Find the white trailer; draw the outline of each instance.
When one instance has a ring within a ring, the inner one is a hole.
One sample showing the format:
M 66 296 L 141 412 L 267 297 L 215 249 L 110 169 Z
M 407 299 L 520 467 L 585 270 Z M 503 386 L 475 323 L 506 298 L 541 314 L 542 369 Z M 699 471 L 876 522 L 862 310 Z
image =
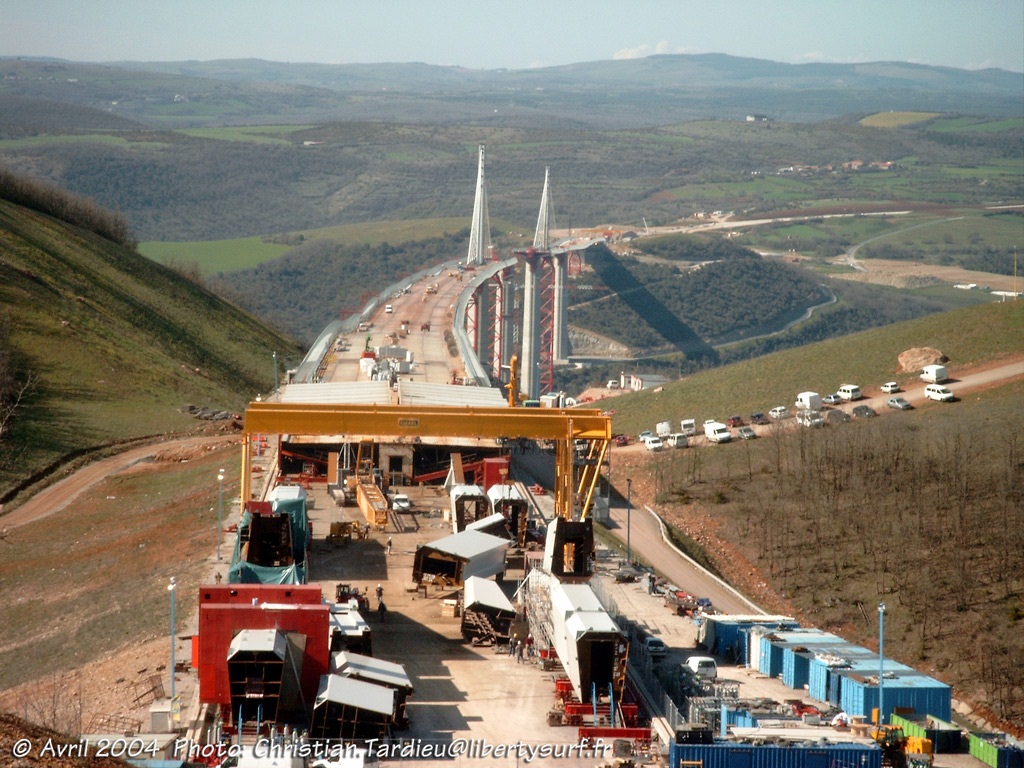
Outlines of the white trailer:
M 948 373 L 946 367 L 942 365 L 935 364 L 924 366 L 920 375 L 920 379 L 927 383 L 939 384 L 948 380 Z
M 795 403 L 797 410 L 814 411 L 820 411 L 822 406 L 821 396 L 817 392 L 806 391 L 798 394 Z

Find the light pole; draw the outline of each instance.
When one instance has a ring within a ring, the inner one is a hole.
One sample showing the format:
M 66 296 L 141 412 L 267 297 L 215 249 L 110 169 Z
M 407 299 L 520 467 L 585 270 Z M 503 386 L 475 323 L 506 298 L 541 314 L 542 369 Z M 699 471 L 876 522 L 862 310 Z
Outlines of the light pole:
M 219 486 L 218 489 L 218 535 L 217 560 L 221 562 L 222 525 L 222 510 L 223 488 L 223 482 L 225 474 L 225 469 L 219 469 L 217 478 Z
M 274 376 L 274 390 L 276 394 L 278 390 L 278 369 L 276 351 L 274 351 L 273 354 Z
M 176 579 L 172 576 L 167 587 L 171 597 L 170 619 L 171 661 L 170 696 L 173 705 L 173 701 L 175 697 L 175 603 Z
M 631 565 L 630 529 L 631 515 L 631 478 L 627 478 L 627 563 Z
M 883 602 L 878 604 L 879 622 L 879 679 L 878 683 L 879 697 L 879 706 L 878 727 L 880 731 L 885 720 L 884 705 L 884 618 L 886 611 L 886 604 Z

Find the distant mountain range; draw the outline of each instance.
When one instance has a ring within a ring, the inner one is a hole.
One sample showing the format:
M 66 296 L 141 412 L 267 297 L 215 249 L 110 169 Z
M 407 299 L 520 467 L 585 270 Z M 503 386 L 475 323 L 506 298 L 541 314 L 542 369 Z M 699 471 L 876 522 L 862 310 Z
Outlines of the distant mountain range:
M 897 62 L 850 64 L 790 64 L 718 54 L 653 56 L 640 59 L 600 61 L 525 70 L 480 70 L 422 64 L 350 64 L 282 63 L 255 59 L 172 62 L 121 62 L 99 65 L 48 59 L 0 58 L 0 93 L 70 101 L 163 126 L 263 120 L 268 117 L 289 121 L 366 120 L 606 128 L 667 124 L 696 119 L 743 119 L 749 114 L 762 114 L 778 120 L 797 122 L 817 121 L 886 110 L 913 110 L 1008 116 L 1024 115 L 1024 74 L 994 69 L 974 71 Z

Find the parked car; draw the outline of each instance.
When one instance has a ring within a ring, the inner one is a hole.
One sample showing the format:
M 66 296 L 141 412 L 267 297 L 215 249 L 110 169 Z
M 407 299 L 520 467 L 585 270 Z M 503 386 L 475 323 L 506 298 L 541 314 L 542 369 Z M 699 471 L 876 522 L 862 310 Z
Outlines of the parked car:
M 900 391 L 900 387 L 898 383 L 894 381 L 890 381 L 883 384 L 880 388 L 882 392 L 888 394 L 892 394 L 896 393 Z
M 706 656 L 690 656 L 683 665 L 698 676 L 712 681 L 717 680 L 718 674 L 716 662 L 714 658 Z
M 644 640 L 644 649 L 651 658 L 655 659 L 664 657 L 667 651 L 667 647 L 661 639 L 651 636 L 647 636 Z
M 837 393 L 832 393 L 822 397 L 822 403 L 829 405 L 837 405 L 842 404 L 843 400 Z
M 824 417 L 826 424 L 841 424 L 851 422 L 851 416 L 846 411 L 839 409 L 834 409 L 825 412 Z
M 925 397 L 932 400 L 948 402 L 954 400 L 954 396 L 951 390 L 947 387 L 937 384 L 930 384 L 925 387 Z
M 751 415 L 750 419 L 750 423 L 756 425 L 765 425 L 769 423 L 769 419 L 761 412 L 756 412 Z
M 638 442 L 643 442 L 648 438 L 653 436 L 655 434 L 650 430 L 643 430 L 638 436 Z
M 730 416 L 727 420 L 727 425 L 732 428 L 743 426 L 744 422 L 741 416 L 736 415 Z
M 783 419 L 789 417 L 790 413 L 786 407 L 782 406 L 778 406 L 773 408 L 769 412 L 769 417 L 773 419 Z
M 909 410 L 914 407 L 904 398 L 899 396 L 887 399 L 886 405 L 890 408 L 901 410 Z
M 870 406 L 864 405 L 859 405 L 853 408 L 852 413 L 853 417 L 858 418 L 869 418 L 877 415 L 875 411 Z
M 756 432 L 749 426 L 740 426 L 738 430 L 738 435 L 741 439 L 746 440 L 753 439 L 757 437 Z
M 395 494 L 392 503 L 392 508 L 397 512 L 406 512 L 411 510 L 411 502 L 409 498 L 406 494 Z
M 648 451 L 654 452 L 662 450 L 664 448 L 664 444 L 661 438 L 657 436 L 650 436 L 645 439 L 645 445 Z
M 623 434 L 616 434 L 611 437 L 616 446 L 624 446 L 629 445 L 630 439 L 627 435 Z

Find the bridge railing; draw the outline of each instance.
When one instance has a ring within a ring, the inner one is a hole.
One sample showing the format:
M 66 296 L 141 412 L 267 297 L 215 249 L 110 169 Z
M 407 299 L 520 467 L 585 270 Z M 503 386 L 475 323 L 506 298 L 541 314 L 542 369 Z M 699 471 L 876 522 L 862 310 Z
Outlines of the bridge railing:
M 294 380 L 297 383 L 315 383 L 317 379 L 317 372 L 338 335 L 355 332 L 361 322 L 365 322 L 381 304 L 387 303 L 388 299 L 397 292 L 440 270 L 454 269 L 462 260 L 455 259 L 420 270 L 393 283 L 373 297 L 360 311 L 340 320 L 333 321 L 327 325 L 310 347 L 302 361 L 297 368 Z
M 473 277 L 459 295 L 455 305 L 453 320 L 453 331 L 458 349 L 466 370 L 467 382 L 477 386 L 487 387 L 491 386 L 490 376 L 477 356 L 474 346 L 466 330 L 466 314 L 469 301 L 475 291 L 500 271 L 515 266 L 517 260 L 513 257 L 502 261 L 489 263 L 477 266 Z

